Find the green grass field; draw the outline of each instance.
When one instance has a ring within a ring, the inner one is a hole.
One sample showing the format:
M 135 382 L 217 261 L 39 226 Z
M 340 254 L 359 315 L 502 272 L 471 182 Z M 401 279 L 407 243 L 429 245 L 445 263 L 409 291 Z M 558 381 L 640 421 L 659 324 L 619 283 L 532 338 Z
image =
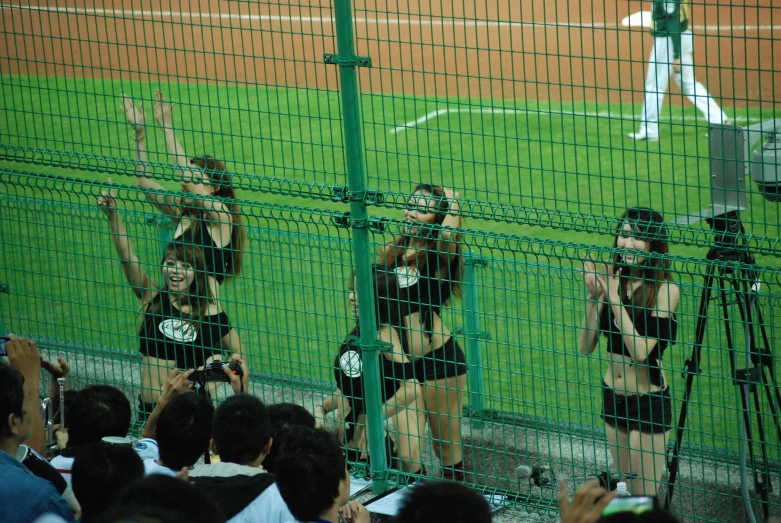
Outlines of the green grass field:
M 465 198 L 611 216 L 629 205 L 651 205 L 670 217 L 688 214 L 708 206 L 705 124 L 690 107 L 669 109 L 670 124 L 661 142 L 634 144 L 623 137 L 637 125 L 628 116 L 640 109 L 626 105 L 511 103 L 485 101 L 485 105 L 528 112 L 489 114 L 455 111 L 478 109 L 477 100 L 424 100 L 364 95 L 362 102 L 368 185 L 388 191 L 406 191 L 414 181 L 430 180 L 457 188 Z M 579 355 L 575 344 L 585 292 L 578 271 L 580 254 L 566 249 L 572 242 L 608 246 L 613 239 L 579 232 L 480 220 L 467 225 L 493 234 L 518 234 L 548 240 L 551 248 L 539 254 L 479 247 L 479 254 L 493 258 L 489 267 L 478 271 L 481 326 L 492 338 L 483 342 L 483 378 L 488 408 L 586 424 L 599 424 L 600 378 L 604 368 L 604 343 L 591 359 Z M 131 350 L 137 349 L 138 306 L 123 280 L 99 211 L 52 207 L 48 202 L 94 206 L 94 197 L 76 183 L 31 183 L 15 187 L 4 184 L 4 192 L 37 204 L 33 209 L 5 200 L 0 225 L 7 249 L 1 269 L 12 291 L 1 298 L 3 330 L 56 337 Z M 285 213 L 248 220 L 257 230 L 249 243 L 244 274 L 224 289 L 222 301 L 253 358 L 253 367 L 276 373 L 331 380 L 330 361 L 348 329 L 346 287 L 352 265 L 348 230 L 334 227 L 317 209 L 346 210 L 343 204 L 243 190 L 240 197 L 264 203 L 310 207 L 288 220 Z M 253 176 L 275 177 L 327 185 L 346 185 L 338 93 L 300 89 L 246 88 L 221 85 L 162 85 L 175 107 L 187 152 L 225 157 L 243 187 L 252 187 Z M 130 132 L 118 107 L 121 92 L 143 100 L 151 123 L 151 98 L 157 85 L 121 81 L 3 76 L 0 110 L 8 128 L 0 130 L 2 145 L 130 158 Z M 713 304 L 706 342 L 705 372 L 699 381 L 688 441 L 732 449 L 737 447 L 735 395 L 728 378 L 728 360 Z M 683 293 L 678 344 L 665 355 L 666 374 L 677 399 L 682 395 L 681 369 L 690 352 L 702 279 L 695 264 L 676 264 Z M 744 219 L 757 236 L 779 237 L 779 208 L 762 200 L 752 187 Z M 132 223 L 130 229 L 148 271 L 156 271 L 160 245 L 155 228 Z M 781 293 L 777 276 L 767 284 L 764 310 L 771 340 L 779 339 Z M 0 166 L 103 182 L 108 173 L 4 161 Z M 150 125 L 147 139 L 152 161 L 166 162 L 161 134 Z M 454 111 L 398 133 L 388 131 L 445 106 Z M 752 108 L 734 115 L 744 124 L 770 115 Z M 452 328 L 465 326 L 459 302 L 445 318 Z M 675 245 L 674 255 L 703 257 L 705 248 Z M 123 202 L 125 210 L 152 212 L 152 207 L 133 199 Z M 778 257 L 759 257 L 760 264 L 779 267 Z M 378 215 L 399 216 L 401 211 L 379 208 Z M 133 185 L 133 179 L 123 175 L 114 182 Z M 374 235 L 378 243 L 388 238 L 387 233 Z

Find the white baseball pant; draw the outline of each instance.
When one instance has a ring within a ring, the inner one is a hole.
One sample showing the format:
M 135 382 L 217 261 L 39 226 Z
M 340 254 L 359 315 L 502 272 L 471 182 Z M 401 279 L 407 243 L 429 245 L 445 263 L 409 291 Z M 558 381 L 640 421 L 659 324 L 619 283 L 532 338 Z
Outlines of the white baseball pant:
M 671 37 L 656 37 L 649 59 L 648 70 L 645 86 L 645 96 L 641 118 L 641 130 L 645 130 L 650 135 L 658 135 L 659 129 L 659 117 L 665 96 L 668 89 L 670 76 L 673 76 L 684 94 L 704 116 L 709 123 L 722 123 L 728 118 L 709 94 L 704 86 L 695 80 L 693 61 L 693 35 L 689 30 L 681 34 L 681 73 L 673 73 L 672 69 L 673 55 L 673 46 Z

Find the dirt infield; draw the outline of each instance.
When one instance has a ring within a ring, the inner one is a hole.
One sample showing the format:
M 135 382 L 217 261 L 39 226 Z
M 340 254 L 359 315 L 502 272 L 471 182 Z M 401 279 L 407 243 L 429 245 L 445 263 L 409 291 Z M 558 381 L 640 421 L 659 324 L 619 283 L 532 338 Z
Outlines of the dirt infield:
M 642 1 L 560 1 L 482 2 L 426 3 L 383 0 L 360 0 L 355 3 L 357 51 L 372 58 L 375 67 L 360 72 L 362 92 L 437 97 L 619 102 L 641 100 L 646 60 L 653 39 L 645 29 L 621 27 L 621 19 L 650 5 Z M 6 73 L 119 78 L 160 81 L 220 81 L 329 89 L 337 89 L 337 67 L 322 64 L 323 52 L 335 52 L 335 27 L 331 5 L 312 1 L 293 7 L 267 3 L 195 0 L 89 1 L 80 0 L 63 7 L 20 7 L 14 2 L 3 2 L 0 71 Z M 781 51 L 781 7 L 770 7 L 771 0 L 756 1 L 749 7 L 717 7 L 715 0 L 694 6 L 695 58 L 698 78 L 726 107 L 777 103 L 781 98 L 781 69 L 776 66 Z

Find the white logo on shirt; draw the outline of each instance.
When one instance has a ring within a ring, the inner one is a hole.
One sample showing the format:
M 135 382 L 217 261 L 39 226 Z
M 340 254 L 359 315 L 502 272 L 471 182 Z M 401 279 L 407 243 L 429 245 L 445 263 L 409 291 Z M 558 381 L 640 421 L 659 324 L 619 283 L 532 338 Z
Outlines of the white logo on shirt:
M 397 276 L 398 286 L 401 288 L 406 288 L 410 287 L 415 284 L 419 281 L 419 273 L 417 269 L 413 267 L 398 267 L 393 270 Z
M 340 366 L 344 374 L 350 378 L 355 378 L 361 376 L 362 372 L 362 363 L 360 355 L 356 351 L 348 350 L 340 358 Z
M 188 322 L 181 319 L 169 319 L 162 321 L 159 325 L 159 331 L 168 338 L 180 342 L 194 342 L 197 338 L 197 330 Z

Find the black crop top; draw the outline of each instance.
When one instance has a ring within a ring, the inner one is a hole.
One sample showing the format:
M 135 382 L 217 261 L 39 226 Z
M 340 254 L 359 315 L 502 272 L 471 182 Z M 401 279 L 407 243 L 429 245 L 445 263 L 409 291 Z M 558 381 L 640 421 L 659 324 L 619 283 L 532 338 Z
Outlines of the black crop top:
M 207 271 L 221 284 L 225 279 L 233 264 L 234 249 L 233 240 L 225 247 L 219 247 L 214 241 L 209 231 L 208 221 L 202 220 L 197 224 L 197 230 L 194 237 L 192 231 L 194 223 L 179 237 L 173 241 L 192 244 L 201 248 Z
M 351 400 L 351 411 L 357 416 L 365 411 L 365 397 L 363 387 L 363 356 L 358 347 L 346 347 L 346 339 L 340 350 L 340 356 L 335 360 L 334 375 L 337 386 L 346 398 Z M 414 379 L 414 370 L 412 364 L 408 362 L 396 362 L 387 358 L 379 350 L 378 355 L 380 362 L 381 395 L 383 403 L 389 400 L 402 387 L 402 382 Z
M 677 321 L 674 316 L 666 317 L 653 316 L 648 312 L 641 320 L 634 322 L 634 328 L 640 336 L 659 340 L 644 362 L 633 361 L 633 365 L 641 364 L 649 366 L 649 376 L 651 383 L 658 386 L 662 386 L 661 373 L 657 361 L 660 361 L 665 350 L 670 343 L 674 344 L 677 336 Z M 622 334 L 610 305 L 604 305 L 607 313 L 600 314 L 599 321 L 599 329 L 608 339 L 607 351 L 611 353 L 631 357 L 629 352 L 624 342 Z M 631 312 L 627 311 L 631 318 Z
M 421 312 L 421 324 L 428 329 L 431 330 L 430 319 L 433 314 L 440 314 L 442 306 L 451 298 L 456 270 L 459 259 L 457 255 L 448 261 L 435 250 L 431 250 L 427 252 L 425 264 L 421 267 L 407 266 L 404 262 L 403 254 L 396 258 L 393 269 L 396 273 L 399 287 L 406 290 L 408 303 L 408 310 L 410 314 L 417 312 Z
M 209 357 L 223 352 L 221 340 L 231 329 L 229 319 L 224 311 L 195 322 L 183 316 L 180 310 L 173 306 L 167 292 L 162 292 L 159 298 L 162 302 L 160 313 L 144 312 L 144 332 L 140 339 L 140 351 L 143 355 L 176 362 L 176 366 L 181 369 L 189 369 L 201 367 Z

